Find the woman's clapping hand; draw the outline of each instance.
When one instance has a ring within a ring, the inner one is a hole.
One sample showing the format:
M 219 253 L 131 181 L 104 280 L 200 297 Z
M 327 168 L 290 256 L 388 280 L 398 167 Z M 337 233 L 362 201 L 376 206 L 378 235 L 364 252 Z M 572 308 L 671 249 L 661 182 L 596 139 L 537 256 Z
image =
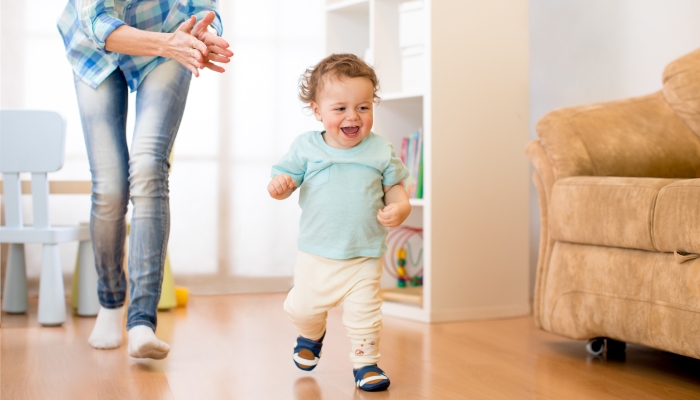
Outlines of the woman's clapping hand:
M 206 45 L 195 37 L 190 34 L 191 31 L 195 24 L 196 20 L 196 16 L 192 16 L 181 24 L 177 30 L 170 35 L 167 41 L 167 48 L 165 51 L 165 56 L 177 61 L 188 69 L 197 77 L 199 76 L 199 70 L 205 67 L 206 58 L 209 52 Z
M 192 16 L 186 21 L 182 23 L 178 29 L 170 35 L 168 42 L 168 49 L 166 52 L 166 56 L 177 61 L 187 68 L 197 77 L 199 76 L 199 70 L 206 68 L 222 73 L 226 70 L 213 62 L 222 63 L 228 63 L 233 54 L 228 48 L 229 46 L 228 42 L 213 33 L 208 31 L 207 27 L 212 23 L 215 17 L 215 12 L 209 12 L 198 22 L 196 22 L 196 17 Z
M 226 63 L 230 62 L 230 58 L 235 54 L 228 49 L 229 45 L 227 41 L 211 32 L 207 29 L 213 21 L 215 17 L 215 13 L 210 11 L 192 28 L 191 35 L 195 37 L 206 45 L 208 51 L 205 56 L 204 67 L 221 73 L 226 70 L 212 62 L 222 63 Z

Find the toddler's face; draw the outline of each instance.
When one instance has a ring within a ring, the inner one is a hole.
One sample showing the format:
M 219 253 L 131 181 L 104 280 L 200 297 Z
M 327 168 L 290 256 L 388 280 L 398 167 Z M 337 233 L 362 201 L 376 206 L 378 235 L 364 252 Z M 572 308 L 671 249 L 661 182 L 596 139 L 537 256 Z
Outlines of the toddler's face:
M 320 91 L 316 97 L 317 101 L 310 104 L 317 120 L 322 121 L 326 132 L 323 136 L 324 140 L 329 146 L 340 149 L 348 149 L 358 145 L 371 130 L 373 123 L 374 89 L 372 83 L 369 79 L 361 77 L 352 78 L 346 77 L 339 78 L 330 76 L 323 84 Z

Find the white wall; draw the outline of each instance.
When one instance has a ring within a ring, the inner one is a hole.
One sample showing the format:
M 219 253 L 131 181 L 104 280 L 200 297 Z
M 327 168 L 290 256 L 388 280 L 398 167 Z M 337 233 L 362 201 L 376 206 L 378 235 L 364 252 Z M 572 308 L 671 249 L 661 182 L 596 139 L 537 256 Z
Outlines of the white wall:
M 535 124 L 544 114 L 556 108 L 643 95 L 661 89 L 661 72 L 670 61 L 700 46 L 700 1 L 694 0 L 530 0 L 530 137 L 536 139 Z M 536 191 L 531 183 L 530 198 L 530 221 L 531 281 L 533 285 L 539 244 L 539 208 Z

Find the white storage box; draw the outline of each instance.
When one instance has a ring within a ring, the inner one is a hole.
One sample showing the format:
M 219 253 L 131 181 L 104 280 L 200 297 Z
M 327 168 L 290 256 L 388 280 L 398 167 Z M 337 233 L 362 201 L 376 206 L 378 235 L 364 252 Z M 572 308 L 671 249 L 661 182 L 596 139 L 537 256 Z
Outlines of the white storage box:
M 418 45 L 407 47 L 401 49 L 401 62 L 402 92 L 409 93 L 422 92 L 424 88 L 425 70 L 425 57 L 423 47 L 423 45 Z
M 424 14 L 424 5 L 422 0 L 411 1 L 400 3 L 398 7 L 399 15 L 399 46 L 402 48 L 424 44 L 425 21 Z

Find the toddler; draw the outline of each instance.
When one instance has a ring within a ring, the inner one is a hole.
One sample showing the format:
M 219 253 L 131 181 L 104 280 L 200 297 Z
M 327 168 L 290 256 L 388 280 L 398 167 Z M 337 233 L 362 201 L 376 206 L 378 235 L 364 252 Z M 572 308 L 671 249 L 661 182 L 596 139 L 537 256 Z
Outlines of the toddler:
M 307 132 L 296 138 L 287 154 L 272 168 L 272 179 L 268 186 L 270 196 L 281 201 L 300 188 L 299 204 L 302 209 L 293 287 L 284 304 L 284 309 L 300 334 L 294 349 L 293 360 L 298 368 L 309 371 L 315 368 L 321 355 L 321 349 L 326 330 L 327 311 L 343 302 L 343 322 L 351 341 L 351 359 L 356 387 L 366 391 L 386 390 L 390 383 L 389 378 L 377 365 L 380 355 L 378 350 L 382 316 L 380 308 L 382 302 L 378 295 L 387 228 L 400 225 L 409 215 L 411 209 L 405 189 L 399 183 L 410 175 L 388 140 L 371 132 L 374 105 L 377 100 L 378 80 L 373 69 L 353 54 L 334 54 L 307 70 L 300 80 L 300 98 L 323 124 L 325 130 Z

